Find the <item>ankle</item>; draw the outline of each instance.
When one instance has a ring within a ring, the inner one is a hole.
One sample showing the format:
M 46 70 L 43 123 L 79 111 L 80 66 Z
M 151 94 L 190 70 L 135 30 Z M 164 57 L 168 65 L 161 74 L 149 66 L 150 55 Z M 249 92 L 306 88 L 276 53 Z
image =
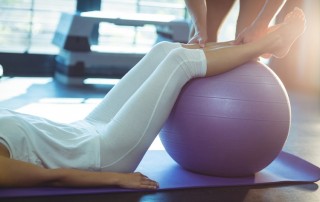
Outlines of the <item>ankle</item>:
M 269 48 L 268 53 L 275 53 L 273 52 L 277 51 L 282 48 L 284 43 L 283 38 L 279 35 L 275 35 L 274 38 L 271 43 L 268 44 L 270 45 L 266 46 Z

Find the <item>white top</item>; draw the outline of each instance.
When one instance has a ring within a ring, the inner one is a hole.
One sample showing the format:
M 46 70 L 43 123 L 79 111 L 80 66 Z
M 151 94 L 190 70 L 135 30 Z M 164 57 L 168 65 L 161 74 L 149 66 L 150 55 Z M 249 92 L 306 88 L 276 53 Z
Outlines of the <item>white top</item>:
M 69 124 L 58 123 L 39 117 L 20 113 L 5 109 L 0 109 L 0 143 L 7 147 L 10 153 L 10 158 L 23 161 L 38 165 L 47 168 L 74 168 L 88 170 L 100 170 L 100 144 L 99 135 L 93 127 L 88 123 L 84 121 L 79 121 Z

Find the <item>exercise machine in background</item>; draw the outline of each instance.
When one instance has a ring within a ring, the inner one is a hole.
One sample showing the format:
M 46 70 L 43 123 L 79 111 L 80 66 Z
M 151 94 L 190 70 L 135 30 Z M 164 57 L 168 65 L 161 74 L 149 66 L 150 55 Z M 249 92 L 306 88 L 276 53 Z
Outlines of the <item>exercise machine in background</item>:
M 189 35 L 189 23 L 184 19 L 178 19 L 174 16 L 170 15 L 146 14 L 140 13 L 124 15 L 114 14 L 110 14 L 99 11 L 91 11 L 79 13 L 62 13 L 61 17 L 52 42 L 61 49 L 56 57 L 55 79 L 62 83 L 70 85 L 79 85 L 83 84 L 84 80 L 88 78 L 120 78 L 134 66 L 146 53 L 151 47 L 148 48 L 136 46 L 131 48 L 123 48 L 111 47 L 113 49 L 94 46 L 92 38 L 95 29 L 99 23 L 105 22 L 114 24 L 118 26 L 128 26 L 141 27 L 147 25 L 154 25 L 156 28 L 157 38 L 154 43 L 165 40 L 186 43 Z

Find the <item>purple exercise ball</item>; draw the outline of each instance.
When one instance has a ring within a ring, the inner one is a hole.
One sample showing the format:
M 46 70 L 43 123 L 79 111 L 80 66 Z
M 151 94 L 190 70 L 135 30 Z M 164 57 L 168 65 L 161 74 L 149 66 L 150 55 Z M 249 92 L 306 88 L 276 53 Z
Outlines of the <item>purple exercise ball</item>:
M 188 170 L 202 174 L 225 177 L 234 177 L 249 176 L 263 169 L 271 163 L 281 151 L 288 136 L 291 118 L 290 102 L 284 86 L 275 73 L 267 66 L 258 62 L 249 62 L 230 71 L 216 76 L 191 80 L 183 88 L 174 106 L 170 115 L 160 133 L 160 139 L 167 152 L 179 165 Z

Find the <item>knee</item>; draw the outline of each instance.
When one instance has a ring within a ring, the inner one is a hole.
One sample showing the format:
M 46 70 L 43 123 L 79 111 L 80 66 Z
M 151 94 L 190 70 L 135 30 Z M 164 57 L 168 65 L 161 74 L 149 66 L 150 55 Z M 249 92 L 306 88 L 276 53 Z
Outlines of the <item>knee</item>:
M 201 77 L 205 75 L 206 69 L 206 62 L 205 57 L 202 50 L 198 49 L 188 49 L 181 47 L 175 49 L 171 51 L 167 57 L 167 59 L 175 63 L 174 65 L 178 67 L 183 69 L 189 76 L 193 78 L 197 77 Z
M 162 41 L 154 45 L 154 47 L 164 47 L 169 46 L 174 43 L 172 42 L 166 41 Z
M 183 68 L 190 68 L 192 65 L 192 63 L 199 61 L 200 58 L 197 58 L 195 55 L 197 54 L 197 50 L 191 49 L 187 49 L 182 47 L 174 49 L 170 52 L 167 58 L 173 62 L 178 63 L 175 65 L 178 65 Z
M 166 41 L 162 41 L 158 43 L 152 48 L 152 50 L 169 52 L 174 49 L 182 46 L 178 43 L 175 43 Z
M 189 59 L 188 56 L 188 51 L 190 50 L 182 47 L 178 48 L 177 48 L 171 51 L 168 56 L 171 60 L 178 62 L 180 64 L 187 64 Z

